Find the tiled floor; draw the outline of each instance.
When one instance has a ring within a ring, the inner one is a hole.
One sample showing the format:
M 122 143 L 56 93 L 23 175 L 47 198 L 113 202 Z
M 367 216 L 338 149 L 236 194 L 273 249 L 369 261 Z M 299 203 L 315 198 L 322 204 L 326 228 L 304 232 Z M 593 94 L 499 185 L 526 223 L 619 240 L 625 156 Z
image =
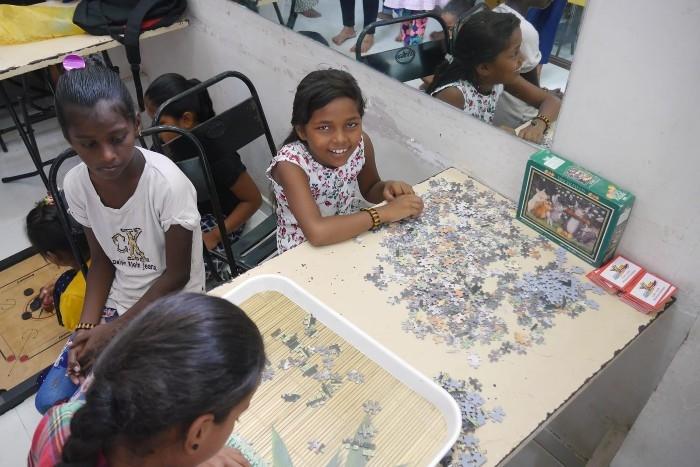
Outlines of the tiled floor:
M 34 430 L 41 418 L 34 405 L 34 397 L 32 396 L 17 407 L 0 416 L 0 466 L 5 467 L 12 467 L 26 465 L 26 460 Z

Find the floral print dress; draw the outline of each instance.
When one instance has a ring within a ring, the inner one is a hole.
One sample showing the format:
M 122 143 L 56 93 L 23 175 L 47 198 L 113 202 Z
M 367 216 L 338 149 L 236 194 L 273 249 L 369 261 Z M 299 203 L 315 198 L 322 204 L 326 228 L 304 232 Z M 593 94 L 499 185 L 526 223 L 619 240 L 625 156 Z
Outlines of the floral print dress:
M 300 244 L 306 240 L 304 235 L 289 207 L 283 188 L 272 178 L 271 170 L 278 162 L 285 161 L 297 165 L 306 173 L 311 193 L 323 217 L 356 213 L 360 208 L 368 205 L 361 194 L 357 178 L 365 163 L 364 146 L 364 139 L 358 146 L 343 166 L 336 168 L 330 168 L 322 165 L 314 159 L 303 142 L 298 141 L 284 145 L 273 159 L 266 173 L 271 182 L 276 201 L 277 229 L 277 244 L 279 254 Z
M 503 84 L 495 85 L 490 93 L 485 95 L 479 92 L 474 85 L 465 80 L 462 80 L 438 87 L 438 88 L 430 94 L 434 95 L 443 90 L 450 87 L 455 87 L 459 89 L 463 95 L 465 104 L 463 110 L 467 113 L 487 123 L 492 124 L 497 102 L 503 90 Z

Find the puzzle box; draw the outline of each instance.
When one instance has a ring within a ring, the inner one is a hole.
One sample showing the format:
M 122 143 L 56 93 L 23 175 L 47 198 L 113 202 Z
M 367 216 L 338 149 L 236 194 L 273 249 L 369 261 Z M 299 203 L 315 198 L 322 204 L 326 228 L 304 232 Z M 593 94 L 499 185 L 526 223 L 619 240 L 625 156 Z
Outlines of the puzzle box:
M 599 266 L 613 257 L 629 218 L 635 195 L 621 189 L 611 182 L 556 155 L 548 150 L 542 150 L 532 155 L 527 164 L 516 217 L 524 223 L 567 249 L 592 265 Z

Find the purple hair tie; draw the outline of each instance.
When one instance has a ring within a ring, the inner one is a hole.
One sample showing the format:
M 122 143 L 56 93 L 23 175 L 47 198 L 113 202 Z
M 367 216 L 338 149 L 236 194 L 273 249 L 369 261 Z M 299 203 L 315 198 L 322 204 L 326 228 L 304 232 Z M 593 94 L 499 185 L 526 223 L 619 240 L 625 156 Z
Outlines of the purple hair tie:
M 65 70 L 68 71 L 76 69 L 82 69 L 86 67 L 86 63 L 82 56 L 73 54 L 69 54 L 64 58 L 62 63 Z

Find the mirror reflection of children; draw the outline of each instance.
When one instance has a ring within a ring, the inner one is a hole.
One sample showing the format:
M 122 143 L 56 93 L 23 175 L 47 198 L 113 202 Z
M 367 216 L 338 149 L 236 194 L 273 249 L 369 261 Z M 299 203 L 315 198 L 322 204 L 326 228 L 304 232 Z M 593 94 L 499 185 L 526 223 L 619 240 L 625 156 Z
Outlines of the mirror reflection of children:
M 30 243 L 46 261 L 60 267 L 66 267 L 71 268 L 59 276 L 56 280 L 41 288 L 40 295 L 43 309 L 56 312 L 61 318 L 62 325 L 68 330 L 73 331 L 79 322 L 84 300 L 86 284 L 78 263 L 72 252 L 69 240 L 66 236 L 59 218 L 58 209 L 51 197 L 46 197 L 30 210 L 26 218 L 26 230 Z M 83 258 L 89 259 L 89 248 L 84 235 L 76 235 L 74 238 L 76 245 L 79 249 Z
M 355 0 L 339 0 L 341 9 L 343 26 L 340 32 L 331 39 L 338 46 L 350 39 L 356 37 L 355 26 Z M 377 20 L 379 5 L 379 0 L 361 0 L 363 8 L 363 27 L 366 27 Z M 364 38 L 360 48 L 361 53 L 366 53 L 374 45 L 374 29 L 370 29 Z M 353 45 L 349 51 L 355 52 L 355 46 Z
M 490 11 L 480 11 L 469 18 L 460 29 L 456 37 L 453 54 L 437 68 L 433 82 L 427 87 L 427 92 L 437 98 L 444 101 L 485 122 L 492 124 L 497 101 L 504 89 L 514 96 L 538 109 L 540 113 L 518 134 L 521 138 L 537 143 L 542 143 L 546 131 L 557 118 L 561 102 L 558 98 L 524 79 L 520 74 L 522 59 L 520 55 L 520 47 L 522 38 L 518 17 L 508 13 L 497 13 Z
M 453 33 L 453 30 L 458 23 L 460 19 L 464 14 L 475 6 L 475 0 L 450 0 L 447 4 L 437 10 L 447 27 L 451 38 Z M 443 39 L 444 35 L 443 31 L 435 31 L 430 34 L 430 40 L 439 40 Z
M 397 17 L 406 17 L 433 10 L 437 7 L 445 6 L 446 0 L 384 0 L 384 9 L 391 8 Z M 403 42 L 404 46 L 415 45 L 422 43 L 428 19 L 423 18 L 419 19 L 412 19 L 401 24 L 401 30 L 399 36 L 397 36 L 396 41 Z
M 229 242 L 234 243 L 239 239 L 246 224 L 262 204 L 262 197 L 256 185 L 248 173 L 237 152 L 233 151 L 226 154 L 207 153 L 222 211 Z M 207 90 L 176 100 L 161 112 L 160 123 L 189 130 L 216 115 Z M 145 92 L 145 108 L 152 119 L 159 106 L 169 99 L 201 83 L 196 79 L 188 79 L 176 73 L 169 73 L 160 76 L 153 81 Z M 202 238 L 207 249 L 225 257 L 225 253 L 216 219 L 210 202 L 197 203 L 201 218 Z M 231 277 L 231 272 L 227 263 L 212 254 L 212 261 L 220 277 L 225 280 Z M 175 138 L 175 134 L 163 133 L 160 138 L 165 142 Z
M 522 35 L 522 40 L 520 51 L 523 62 L 521 66 L 520 73 L 524 79 L 540 88 L 539 76 L 541 67 L 540 62 L 542 58 L 539 41 L 539 33 L 531 23 L 525 18 L 529 9 L 543 9 L 548 7 L 552 0 L 507 0 L 491 10 L 495 12 L 514 14 L 520 21 L 520 28 Z M 505 91 L 500 97 L 497 106 L 494 116 L 494 124 L 498 126 L 505 126 L 509 128 L 516 128 L 538 115 L 538 110 Z
M 88 273 L 85 299 L 79 325 L 64 352 L 68 352 L 68 382 L 59 386 L 43 384 L 37 396 L 37 408 L 44 412 L 52 404 L 69 398 L 90 370 L 95 359 L 113 337 L 155 299 L 179 290 L 203 292 L 204 286 L 201 231 L 194 187 L 174 163 L 164 156 L 134 145 L 140 123 L 130 94 L 117 74 L 101 65 L 66 72 L 59 80 L 55 95 L 56 115 L 64 135 L 83 162 L 67 172 L 64 182 L 64 191 L 71 216 L 84 227 L 92 262 Z
M 42 419 L 36 428 L 28 458 L 28 466 L 158 466 L 202 467 L 211 466 L 248 467 L 249 463 L 239 451 L 225 446 L 238 419 L 247 408 L 260 382 L 265 363 L 263 339 L 255 324 L 237 307 L 224 299 L 200 294 L 183 293 L 156 300 L 113 339 L 96 361 L 92 381 L 84 401 L 73 401 L 52 408 Z
M 364 113 L 364 100 L 360 89 L 355 80 L 349 73 L 339 70 L 323 70 L 310 73 L 299 83 L 294 100 L 291 123 L 293 130 L 266 172 L 272 183 L 277 205 L 277 245 L 280 253 L 296 246 L 306 240 L 316 246 L 333 244 L 347 240 L 383 223 L 395 222 L 405 218 L 418 216 L 422 212 L 423 203 L 408 183 L 397 181 L 382 181 L 377 171 L 374 150 L 369 136 L 362 130 L 362 117 Z M 385 205 L 360 211 L 367 201 L 377 204 L 386 201 Z

